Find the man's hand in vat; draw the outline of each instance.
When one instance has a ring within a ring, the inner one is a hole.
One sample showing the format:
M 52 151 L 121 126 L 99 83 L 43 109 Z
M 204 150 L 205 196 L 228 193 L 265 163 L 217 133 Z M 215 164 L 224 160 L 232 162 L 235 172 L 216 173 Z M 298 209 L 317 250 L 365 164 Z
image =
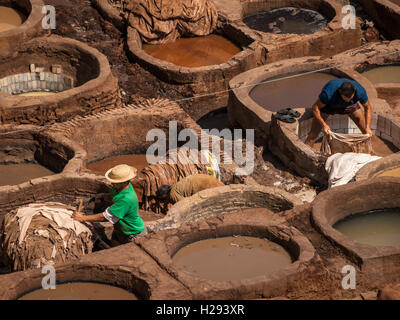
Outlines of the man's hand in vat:
M 366 128 L 365 132 L 366 130 L 366 134 L 368 134 L 371 138 L 373 135 L 373 133 L 371 129 L 370 128 Z
M 86 221 L 85 216 L 82 212 L 76 211 L 75 211 L 72 216 L 72 218 L 80 222 L 82 222 Z

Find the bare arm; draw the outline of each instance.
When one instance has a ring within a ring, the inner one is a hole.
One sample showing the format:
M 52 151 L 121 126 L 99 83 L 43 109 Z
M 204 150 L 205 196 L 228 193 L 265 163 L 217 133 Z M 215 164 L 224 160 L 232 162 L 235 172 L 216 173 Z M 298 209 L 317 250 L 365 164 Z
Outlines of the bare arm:
M 365 115 L 366 131 L 367 135 L 368 133 L 371 137 L 373 134 L 370 125 L 371 124 L 372 114 L 373 113 L 371 104 L 370 104 L 369 100 L 362 106 L 364 106 L 365 112 L 364 111 Z
M 83 222 L 96 222 L 107 221 L 103 214 L 103 213 L 96 214 L 92 215 L 86 215 L 81 212 L 76 211 L 72 216 L 72 218 L 78 221 Z
M 312 108 L 314 116 L 321 124 L 323 129 L 324 134 L 327 134 L 330 129 L 330 128 L 326 123 L 322 117 L 321 114 L 320 109 L 323 109 L 326 105 L 321 102 L 320 99 L 318 99 Z

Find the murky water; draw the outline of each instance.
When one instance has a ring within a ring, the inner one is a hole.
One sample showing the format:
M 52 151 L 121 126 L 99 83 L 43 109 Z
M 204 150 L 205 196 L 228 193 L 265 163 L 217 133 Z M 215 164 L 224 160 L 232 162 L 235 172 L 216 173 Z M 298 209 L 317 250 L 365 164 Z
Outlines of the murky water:
M 56 92 L 48 92 L 42 91 L 44 92 L 29 92 L 20 94 L 17 96 L 47 96 L 56 94 Z
M 0 186 L 9 185 L 16 185 L 21 183 L 26 182 L 32 179 L 52 175 L 56 174 L 45 167 L 38 164 L 6 164 L 8 165 L 0 164 Z
M 47 290 L 41 289 L 33 291 L 19 298 L 19 300 L 139 300 L 136 296 L 130 292 L 121 288 L 104 284 L 88 282 L 72 282 L 74 283 L 57 284 L 54 290 L 51 289 Z
M 145 154 L 132 154 L 130 155 L 124 155 L 120 156 L 112 157 L 96 162 L 87 165 L 88 169 L 100 174 L 103 175 L 110 169 L 115 166 L 122 164 L 126 164 L 135 167 L 139 172 L 148 165 Z
M 295 34 L 311 34 L 326 27 L 329 20 L 319 13 L 315 11 L 302 8 L 284 7 L 265 12 L 258 13 L 244 18 L 243 20 L 246 25 L 253 29 L 264 32 L 280 34 L 286 34 L 290 33 Z
M 231 59 L 236 54 L 242 50 L 232 42 L 226 38 L 221 36 L 212 34 L 204 37 L 181 38 L 171 43 L 159 45 L 143 45 L 143 50 L 148 54 L 158 59 L 170 62 L 176 65 L 187 67 L 197 67 L 221 64 Z
M 311 108 L 312 106 L 317 100 L 321 91 L 325 84 L 331 80 L 336 79 L 336 77 L 330 74 L 317 72 L 317 73 L 309 74 L 287 79 L 279 80 L 272 82 L 259 84 L 250 91 L 250 96 L 257 104 L 270 111 L 275 112 L 283 108 Z M 290 74 L 286 74 L 269 79 L 265 81 L 282 78 L 290 76 Z
M 395 168 L 387 170 L 381 172 L 376 175 L 378 177 L 383 177 L 387 176 L 392 177 L 400 177 L 400 167 L 396 167 L 398 168 Z
M 362 73 L 363 76 L 369 79 L 372 83 L 376 84 L 381 83 L 400 83 L 400 66 L 381 66 Z
M 179 268 L 202 278 L 219 281 L 223 281 L 245 279 L 265 275 L 290 265 L 292 261 L 290 254 L 281 246 L 266 239 L 244 236 L 226 237 L 213 239 L 209 239 L 195 242 L 179 250 L 173 257 L 173 261 Z
M 17 27 L 21 25 L 26 19 L 26 17 L 20 12 L 19 12 L 12 8 L 3 6 L 0 6 L 0 32 L 6 31 Z
M 335 224 L 334 228 L 355 241 L 360 243 L 378 246 L 400 246 L 400 208 L 394 209 L 377 210 L 369 212 L 353 215 Z

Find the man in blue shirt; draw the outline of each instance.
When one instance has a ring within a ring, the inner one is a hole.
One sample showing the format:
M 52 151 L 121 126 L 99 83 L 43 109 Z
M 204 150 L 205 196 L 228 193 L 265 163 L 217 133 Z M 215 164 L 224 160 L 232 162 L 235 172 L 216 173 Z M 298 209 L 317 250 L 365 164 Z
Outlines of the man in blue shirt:
M 370 127 L 372 116 L 372 107 L 369 101 L 366 91 L 358 82 L 347 79 L 334 79 L 327 83 L 322 90 L 318 100 L 316 102 L 312 107 L 314 116 L 310 132 L 305 142 L 308 145 L 312 147 L 322 129 L 324 134 L 328 134 L 330 128 L 325 121 L 326 121 L 329 115 L 340 114 L 347 114 L 364 134 L 368 134 L 372 137 L 373 134 Z M 362 111 L 359 104 L 363 105 L 365 112 Z

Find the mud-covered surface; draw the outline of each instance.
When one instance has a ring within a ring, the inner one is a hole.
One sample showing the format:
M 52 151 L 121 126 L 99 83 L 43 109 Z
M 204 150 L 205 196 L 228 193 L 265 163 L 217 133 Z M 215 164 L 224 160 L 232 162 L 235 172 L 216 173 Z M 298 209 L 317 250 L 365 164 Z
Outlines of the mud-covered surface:
M 312 183 L 310 179 L 306 177 L 300 177 L 291 170 L 285 167 L 283 163 L 268 150 L 264 150 L 262 155 L 256 153 L 254 171 L 251 176 L 259 184 L 266 186 L 273 186 L 281 188 L 288 192 L 292 193 L 304 202 L 312 202 L 316 196 L 317 192 L 321 190 L 321 187 Z

